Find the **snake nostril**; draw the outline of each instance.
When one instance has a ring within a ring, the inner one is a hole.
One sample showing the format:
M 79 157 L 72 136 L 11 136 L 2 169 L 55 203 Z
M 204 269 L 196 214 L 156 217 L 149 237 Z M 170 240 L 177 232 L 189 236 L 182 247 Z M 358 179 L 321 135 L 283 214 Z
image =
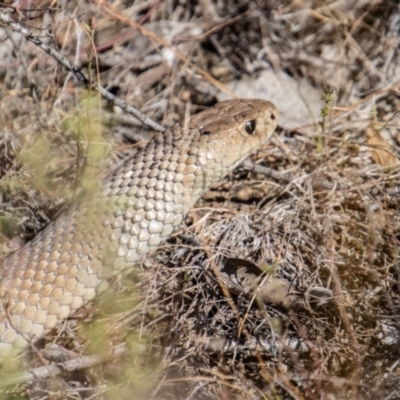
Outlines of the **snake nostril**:
M 271 113 L 270 119 L 271 118 L 273 120 L 277 119 L 276 118 L 275 113 Z

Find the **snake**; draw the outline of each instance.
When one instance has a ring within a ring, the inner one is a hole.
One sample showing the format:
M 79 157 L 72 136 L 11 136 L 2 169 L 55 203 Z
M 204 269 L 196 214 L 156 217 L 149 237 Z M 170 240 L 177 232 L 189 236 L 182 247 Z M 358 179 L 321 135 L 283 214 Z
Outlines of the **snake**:
M 162 133 L 158 133 L 141 149 L 132 156 L 124 159 L 121 163 L 100 181 L 94 193 L 89 193 L 63 212 L 27 243 L 10 255 L 4 258 L 0 266 L 0 358 L 1 362 L 42 338 L 57 325 L 108 288 L 117 275 L 137 264 L 141 257 L 153 251 L 168 239 L 203 193 L 217 183 L 271 137 L 277 126 L 277 110 L 271 102 L 258 99 L 236 99 L 223 101 L 191 117 L 186 124 L 176 124 Z

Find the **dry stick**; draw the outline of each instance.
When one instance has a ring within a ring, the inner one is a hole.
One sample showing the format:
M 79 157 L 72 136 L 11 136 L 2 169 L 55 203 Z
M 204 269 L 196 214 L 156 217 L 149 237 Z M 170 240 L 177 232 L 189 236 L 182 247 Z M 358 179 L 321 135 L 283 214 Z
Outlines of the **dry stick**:
M 67 361 L 31 369 L 32 370 L 1 378 L 0 384 L 0 388 L 4 388 L 8 386 L 15 385 L 56 376 L 66 372 L 71 372 L 82 369 L 92 367 L 113 359 L 122 357 L 130 353 L 124 345 L 121 345 L 103 355 L 99 355 L 81 356 Z M 139 348 L 139 352 L 144 350 Z
M 204 338 L 199 338 L 199 341 L 205 341 L 205 348 L 208 353 L 213 354 L 230 354 L 239 351 L 243 353 L 257 351 L 269 355 L 274 354 L 274 350 L 283 351 L 288 349 L 296 352 L 299 354 L 305 354 L 310 352 L 311 346 L 301 339 L 297 339 L 287 338 L 282 341 L 276 341 L 260 338 L 248 338 L 248 342 L 241 344 L 235 339 L 228 341 L 216 336 L 211 336 Z
M 272 178 L 285 184 L 289 184 L 296 179 L 295 175 L 290 172 L 280 172 L 270 168 L 257 164 L 250 160 L 246 160 L 243 164 L 244 169 L 259 174 Z M 315 189 L 331 191 L 335 190 L 346 191 L 350 191 L 354 189 L 354 183 L 350 182 L 348 183 L 332 182 L 325 178 L 321 178 L 315 177 L 312 182 L 312 187 Z M 360 184 L 360 186 L 367 186 L 361 192 L 372 196 L 376 196 L 382 193 L 386 194 L 388 196 L 398 196 L 400 193 L 400 184 L 393 187 L 378 187 L 375 182 L 374 185 L 368 184 Z M 315 174 L 302 177 L 305 179 L 316 175 Z
M 75 75 L 77 79 L 84 83 L 91 88 L 98 91 L 107 99 L 127 113 L 131 114 L 139 120 L 143 124 L 159 132 L 164 132 L 165 128 L 153 121 L 137 110 L 109 92 L 98 84 L 90 82 L 90 80 L 74 65 L 65 57 L 49 46 L 41 41 L 38 37 L 33 35 L 30 31 L 23 27 L 18 23 L 12 20 L 9 14 L 0 13 L 0 22 L 11 28 L 12 30 L 21 34 L 28 40 L 43 50 L 52 57 L 66 69 Z
M 185 37 L 179 38 L 178 42 L 197 41 L 201 41 L 207 38 L 226 27 L 232 25 L 241 19 L 251 15 L 252 10 L 249 10 L 233 18 L 216 25 L 208 30 L 202 34 L 194 36 Z
M 226 86 L 217 80 L 200 68 L 191 62 L 174 47 L 165 40 L 144 27 L 136 22 L 130 19 L 124 15 L 117 9 L 103 0 L 96 0 L 96 4 L 97 4 L 101 7 L 102 11 L 108 15 L 113 17 L 118 20 L 123 22 L 132 27 L 136 28 L 141 33 L 145 36 L 151 39 L 172 51 L 175 55 L 178 58 L 185 63 L 202 76 L 214 86 L 224 92 L 228 94 L 234 98 L 239 98 L 236 94 Z
M 86 356 L 79 356 L 69 360 L 35 368 L 28 371 L 7 376 L 2 378 L 0 382 L 0 388 L 3 388 L 56 376 L 66 372 L 71 372 L 92 367 L 106 362 L 132 354 L 132 352 L 127 349 L 125 345 L 120 345 L 102 355 L 97 354 Z M 211 337 L 205 338 L 199 338 L 200 341 L 204 341 L 205 350 L 210 354 L 228 354 L 238 350 L 243 352 L 250 351 L 248 352 L 256 351 L 260 353 L 270 354 L 273 349 L 278 347 L 281 351 L 285 347 L 302 354 L 310 352 L 310 348 L 308 344 L 300 340 L 287 338 L 283 344 L 261 339 L 256 341 L 252 338 L 248 338 L 248 342 L 244 345 L 240 345 L 235 339 L 227 343 L 219 337 Z M 134 349 L 134 353 L 139 354 L 144 354 L 150 350 L 144 345 L 137 345 Z M 58 357 L 60 350 L 55 349 Z
M 106 50 L 114 46 L 123 44 L 127 41 L 131 39 L 132 35 L 136 30 L 135 28 L 129 28 L 128 30 L 119 36 L 115 39 L 113 39 L 98 47 L 96 49 L 97 52 L 101 51 Z M 160 4 L 160 0 L 156 0 L 144 16 L 140 18 L 139 23 L 141 25 L 143 24 L 152 16 L 153 12 L 157 10 L 157 9 Z M 140 8 L 141 4 L 139 3 L 136 7 Z

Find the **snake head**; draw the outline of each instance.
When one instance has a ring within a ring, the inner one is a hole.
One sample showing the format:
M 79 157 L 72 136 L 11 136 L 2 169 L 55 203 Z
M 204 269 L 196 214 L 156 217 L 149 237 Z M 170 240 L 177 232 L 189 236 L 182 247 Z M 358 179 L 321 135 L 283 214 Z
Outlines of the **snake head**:
M 198 130 L 198 136 L 199 147 L 203 149 L 203 153 L 198 161 L 204 165 L 211 159 L 223 166 L 224 174 L 227 173 L 238 165 L 255 150 L 267 141 L 272 135 L 276 128 L 278 120 L 278 113 L 274 105 L 269 101 L 257 99 L 242 99 L 238 100 L 229 100 L 218 103 L 213 107 L 207 110 L 193 116 L 189 123 L 189 129 Z

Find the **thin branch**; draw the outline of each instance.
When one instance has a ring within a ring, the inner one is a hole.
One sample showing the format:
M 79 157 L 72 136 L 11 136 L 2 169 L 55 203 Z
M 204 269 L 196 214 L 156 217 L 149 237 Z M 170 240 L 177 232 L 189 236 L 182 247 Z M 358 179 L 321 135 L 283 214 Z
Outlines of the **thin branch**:
M 2 388 L 34 381 L 56 376 L 66 372 L 70 372 L 91 367 L 116 358 L 120 358 L 127 355 L 128 351 L 124 344 L 102 355 L 97 355 L 81 356 L 67 361 L 35 368 L 28 371 L 4 377 L 3 376 L 0 382 L 0 388 Z M 139 353 L 144 350 L 142 349 L 138 348 Z
M 14 31 L 19 33 L 24 36 L 26 40 L 30 41 L 43 50 L 52 57 L 67 70 L 74 74 L 77 78 L 77 79 L 85 84 L 89 87 L 99 92 L 107 99 L 127 113 L 131 114 L 139 120 L 143 124 L 159 132 L 164 132 L 165 128 L 153 121 L 137 110 L 109 92 L 98 84 L 92 82 L 73 64 L 64 56 L 43 42 L 36 36 L 35 36 L 28 30 L 15 21 L 13 21 L 10 15 L 5 13 L 0 13 L 0 22 L 11 28 Z
M 265 166 L 257 164 L 250 160 L 246 160 L 243 164 L 244 169 L 276 180 L 282 182 L 282 184 L 288 184 L 295 180 L 296 178 L 295 174 L 288 172 L 281 172 Z M 311 175 L 303 176 L 302 179 L 313 177 L 312 184 L 313 189 L 319 190 L 334 191 L 338 190 L 343 191 L 352 191 L 354 188 L 354 182 L 344 183 L 346 182 L 332 182 L 325 178 L 319 178 L 315 174 Z M 366 184 L 367 187 L 363 189 L 364 193 L 374 196 L 384 193 L 388 196 L 398 196 L 400 193 L 400 186 L 396 185 L 392 187 L 378 186 L 375 183 L 374 186 Z

